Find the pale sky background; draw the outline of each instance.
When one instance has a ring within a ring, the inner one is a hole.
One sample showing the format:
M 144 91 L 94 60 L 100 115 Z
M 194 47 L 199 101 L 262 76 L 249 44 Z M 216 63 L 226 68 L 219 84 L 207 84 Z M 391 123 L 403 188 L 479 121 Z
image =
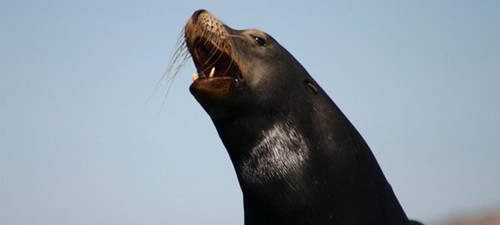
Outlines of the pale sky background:
M 409 217 L 430 223 L 454 216 L 500 207 L 500 1 L 368 1 L 361 3 L 346 1 L 213 1 L 209 4 L 198 1 L 45 1 L 1 0 L 0 8 L 0 224 L 5 225 L 182 225 L 211 224 L 226 225 L 243 224 L 242 196 L 230 161 L 209 118 L 188 91 L 194 69 L 191 60 L 179 73 L 165 101 L 166 86 L 154 91 L 172 56 L 177 38 L 190 15 L 199 8 L 206 8 L 234 28 L 257 28 L 269 33 L 291 52 L 330 95 L 368 142 Z

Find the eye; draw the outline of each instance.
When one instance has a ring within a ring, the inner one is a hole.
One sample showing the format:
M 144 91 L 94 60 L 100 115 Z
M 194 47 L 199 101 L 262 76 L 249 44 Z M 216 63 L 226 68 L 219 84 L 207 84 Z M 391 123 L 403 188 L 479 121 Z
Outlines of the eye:
M 257 44 L 263 47 L 266 47 L 267 45 L 266 40 L 263 38 L 253 35 L 252 34 L 252 38 L 257 42 Z

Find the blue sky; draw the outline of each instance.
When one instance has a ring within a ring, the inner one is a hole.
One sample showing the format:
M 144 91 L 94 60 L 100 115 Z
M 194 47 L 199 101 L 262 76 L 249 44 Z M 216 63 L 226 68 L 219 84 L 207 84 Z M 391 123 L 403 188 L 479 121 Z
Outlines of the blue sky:
M 0 11 L 0 223 L 4 225 L 53 224 L 176 224 L 243 224 L 241 192 L 228 157 L 209 118 L 188 91 L 194 66 L 190 62 L 179 72 L 167 98 L 165 82 L 154 91 L 172 56 L 177 38 L 189 16 L 197 9 L 206 8 L 234 28 L 258 28 L 270 34 L 291 52 L 330 95 L 361 133 L 372 149 L 408 215 L 429 223 L 453 216 L 500 206 L 500 117 L 500 4 L 496 1 L 384 1 L 361 3 L 330 1 L 306 3 L 287 1 L 215 1 L 209 4 L 190 1 L 18 1 L 1 1 Z

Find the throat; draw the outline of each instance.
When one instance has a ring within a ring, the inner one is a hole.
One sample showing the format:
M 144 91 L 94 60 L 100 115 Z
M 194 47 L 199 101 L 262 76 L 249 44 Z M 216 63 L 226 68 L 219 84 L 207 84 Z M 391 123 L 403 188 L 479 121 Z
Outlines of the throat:
M 240 175 L 243 181 L 250 184 L 263 183 L 281 180 L 291 182 L 301 177 L 309 159 L 308 154 L 309 150 L 305 139 L 291 121 L 285 121 L 276 123 L 266 130 L 262 131 L 258 140 L 250 150 L 248 154 L 242 161 L 240 165 Z
M 308 141 L 303 135 L 298 127 L 290 120 L 286 120 L 275 123 L 261 132 L 258 136 L 257 140 L 249 150 L 248 154 L 236 165 L 244 198 L 245 216 L 245 225 L 258 224 L 282 224 L 283 220 L 296 212 L 300 214 L 307 211 L 313 197 L 309 196 L 310 190 L 309 182 L 310 177 L 308 177 L 310 160 L 310 150 L 308 146 Z

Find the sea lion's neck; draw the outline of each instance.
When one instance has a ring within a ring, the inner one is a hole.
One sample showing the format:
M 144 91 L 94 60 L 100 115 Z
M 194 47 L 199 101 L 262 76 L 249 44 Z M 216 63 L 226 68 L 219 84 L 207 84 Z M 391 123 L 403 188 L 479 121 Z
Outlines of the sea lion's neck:
M 260 131 L 256 142 L 249 150 L 248 154 L 238 163 L 239 170 L 241 177 L 245 182 L 250 184 L 263 183 L 273 180 L 288 180 L 294 177 L 302 176 L 308 161 L 309 151 L 306 140 L 293 124 L 295 122 L 285 119 L 274 123 L 268 129 Z
M 250 118 L 240 117 L 236 120 L 220 121 L 214 121 L 220 136 L 232 160 L 244 197 L 246 225 L 255 224 L 261 224 L 261 222 L 251 222 L 247 219 L 276 218 L 276 224 L 282 224 L 279 219 L 287 214 L 291 210 L 307 207 L 312 199 L 309 195 L 315 191 L 306 190 L 311 182 L 307 175 L 310 170 L 309 166 L 311 161 L 307 140 L 303 135 L 293 118 L 287 117 L 282 115 L 274 117 L 269 114 L 264 118 Z
M 332 102 L 333 107 L 315 112 L 319 115 L 301 113 L 295 110 L 294 114 L 273 116 L 267 113 L 265 117 L 240 116 L 235 119 L 214 121 L 220 136 L 230 156 L 237 174 L 243 194 L 245 211 L 245 225 L 298 224 L 406 224 L 407 219 L 370 150 L 360 135 Z M 321 137 L 322 141 L 313 137 Z

